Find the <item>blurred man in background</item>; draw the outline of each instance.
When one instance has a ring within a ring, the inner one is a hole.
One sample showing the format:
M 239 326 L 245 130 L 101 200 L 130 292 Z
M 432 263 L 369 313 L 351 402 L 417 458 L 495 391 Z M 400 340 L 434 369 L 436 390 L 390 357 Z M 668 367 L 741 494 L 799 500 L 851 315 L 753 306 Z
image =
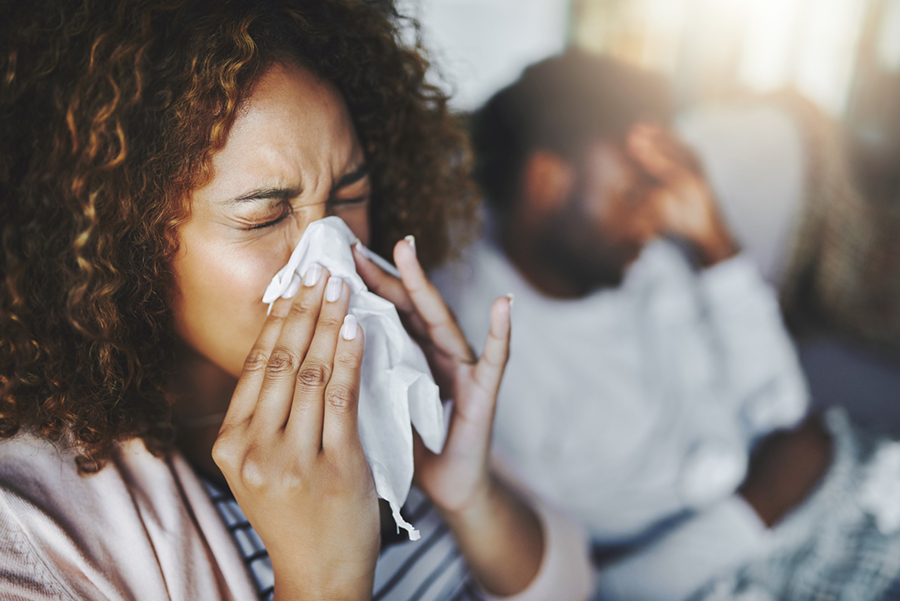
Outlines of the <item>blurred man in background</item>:
M 476 341 L 486 335 L 488 325 L 477 310 L 487 299 L 511 291 L 515 296 L 513 349 L 495 423 L 495 443 L 499 452 L 534 489 L 580 517 L 590 527 L 597 549 L 629 547 L 637 551 L 601 569 L 601 594 L 628 599 L 683 599 L 712 577 L 763 554 L 767 530 L 808 495 L 829 465 L 829 437 L 812 421 L 788 434 L 764 441 L 773 430 L 797 427 L 808 405 L 806 386 L 774 295 L 751 262 L 742 256 L 693 155 L 668 128 L 673 107 L 664 81 L 609 59 L 572 50 L 528 68 L 519 80 L 493 97 L 472 119 L 477 173 L 489 206 L 487 235 L 462 262 L 439 277 L 465 331 Z M 748 474 L 749 452 L 756 446 L 761 450 Z

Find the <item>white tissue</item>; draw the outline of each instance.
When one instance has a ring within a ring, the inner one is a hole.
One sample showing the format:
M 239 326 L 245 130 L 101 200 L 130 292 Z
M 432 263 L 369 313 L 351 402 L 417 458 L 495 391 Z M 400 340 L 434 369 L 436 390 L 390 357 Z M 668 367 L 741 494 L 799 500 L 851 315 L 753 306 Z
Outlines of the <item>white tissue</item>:
M 408 495 L 413 475 L 413 453 L 412 424 L 429 450 L 440 453 L 446 434 L 444 413 L 438 391 L 422 351 L 404 330 L 393 304 L 369 291 L 356 271 L 351 246 L 357 238 L 339 217 L 328 217 L 309 225 L 286 265 L 277 273 L 264 293 L 263 302 L 271 304 L 287 291 L 295 272 L 302 277 L 310 264 L 316 262 L 326 268 L 333 277 L 341 277 L 350 287 L 349 313 L 355 315 L 365 335 L 358 420 L 361 442 L 373 475 L 378 495 L 389 502 L 396 525 L 408 531 L 411 541 L 419 538 L 419 532 L 400 515 L 400 510 Z

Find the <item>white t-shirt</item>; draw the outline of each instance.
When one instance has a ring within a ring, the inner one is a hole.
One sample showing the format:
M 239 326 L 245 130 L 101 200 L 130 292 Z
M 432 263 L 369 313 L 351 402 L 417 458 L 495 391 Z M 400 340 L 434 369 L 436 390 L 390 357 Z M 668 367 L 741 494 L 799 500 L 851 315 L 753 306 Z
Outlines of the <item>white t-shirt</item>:
M 806 385 L 791 342 L 783 327 L 776 298 L 750 261 L 740 255 L 699 273 L 694 271 L 677 247 L 663 240 L 648 245 L 619 288 L 602 290 L 576 300 L 552 300 L 534 290 L 494 245 L 484 240 L 471 248 L 465 260 L 447 268 L 435 278 L 475 348 L 480 348 L 488 329 L 490 303 L 498 296 L 513 292 L 511 357 L 501 389 L 495 425 L 495 449 L 531 487 L 579 517 L 588 526 L 595 542 L 611 544 L 632 542 L 669 518 L 711 511 L 725 502 L 734 503 L 733 493 L 746 474 L 748 454 L 754 440 L 773 429 L 795 424 L 804 416 L 808 402 Z M 729 514 L 741 513 L 743 521 L 754 518 L 746 508 Z M 735 532 L 761 527 L 735 524 Z

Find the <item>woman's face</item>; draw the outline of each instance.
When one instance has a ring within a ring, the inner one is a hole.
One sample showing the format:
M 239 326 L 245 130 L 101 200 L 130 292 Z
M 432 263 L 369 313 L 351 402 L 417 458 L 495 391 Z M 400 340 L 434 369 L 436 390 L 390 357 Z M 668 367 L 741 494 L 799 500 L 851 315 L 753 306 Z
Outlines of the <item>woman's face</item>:
M 368 210 L 370 187 L 364 157 L 345 103 L 337 90 L 305 68 L 277 63 L 260 78 L 244 106 L 238 113 L 224 148 L 213 156 L 211 180 L 191 195 L 191 216 L 178 230 L 180 249 L 174 262 L 177 290 L 173 303 L 178 333 L 191 347 L 235 377 L 239 376 L 244 360 L 263 326 L 267 307 L 260 301 L 268 283 L 287 260 L 309 223 L 330 215 L 339 215 L 365 244 L 369 237 Z

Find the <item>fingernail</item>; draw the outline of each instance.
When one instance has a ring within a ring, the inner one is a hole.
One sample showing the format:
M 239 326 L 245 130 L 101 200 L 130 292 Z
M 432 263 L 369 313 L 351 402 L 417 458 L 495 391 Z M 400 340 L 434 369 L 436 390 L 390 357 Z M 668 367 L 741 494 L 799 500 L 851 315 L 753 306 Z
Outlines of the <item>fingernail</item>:
M 412 235 L 408 235 L 403 238 L 409 243 L 409 244 L 414 252 L 415 253 L 416 252 L 416 248 L 415 237 Z
M 326 285 L 325 295 L 328 302 L 335 302 L 340 298 L 342 290 L 343 282 L 341 278 L 335 276 L 331 276 Z
M 364 257 L 371 260 L 370 252 L 368 248 L 363 244 L 359 238 L 357 238 L 352 246 Z
M 319 264 L 314 262 L 309 265 L 305 273 L 304 278 L 304 284 L 308 287 L 312 287 L 316 285 L 320 277 L 322 272 L 322 268 Z
M 509 300 L 509 307 L 512 308 L 514 304 L 515 296 L 514 294 L 510 292 L 506 295 Z
M 344 340 L 350 341 L 356 338 L 358 327 L 356 316 L 349 314 L 345 316 L 341 330 L 341 335 Z
M 286 299 L 290 299 L 294 297 L 297 293 L 301 285 L 302 280 L 298 274 L 294 273 L 292 276 L 291 281 L 288 287 L 283 294 L 282 297 Z

